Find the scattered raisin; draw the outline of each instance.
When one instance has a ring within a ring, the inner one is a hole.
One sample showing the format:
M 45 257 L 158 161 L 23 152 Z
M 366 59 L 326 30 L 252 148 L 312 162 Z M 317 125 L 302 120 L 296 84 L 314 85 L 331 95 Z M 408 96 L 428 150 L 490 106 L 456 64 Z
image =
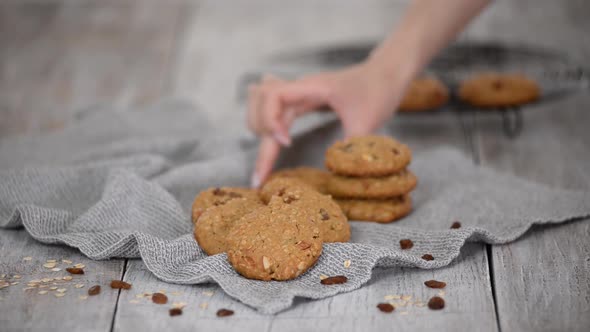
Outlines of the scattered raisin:
M 133 286 L 132 285 L 126 282 L 119 280 L 112 280 L 110 286 L 114 289 L 129 289 Z
M 88 289 L 88 295 L 91 296 L 98 295 L 101 291 L 101 286 L 97 285 L 95 285 Z
M 182 315 L 182 313 L 183 313 L 181 308 L 173 308 L 169 310 L 169 315 L 171 316 L 175 316 Z
M 219 317 L 225 317 L 230 316 L 234 314 L 234 311 L 226 309 L 219 309 L 216 314 Z
M 430 254 L 424 254 L 422 257 L 423 260 L 430 261 L 434 260 L 434 257 Z
M 392 151 L 395 155 L 399 155 L 399 150 L 397 148 L 393 148 Z
M 326 285 L 342 284 L 347 282 L 347 277 L 345 276 L 339 275 L 341 276 L 334 276 L 326 278 L 322 280 L 321 279 L 321 284 Z
M 413 242 L 409 239 L 403 239 L 401 240 L 400 241 L 400 246 L 402 250 L 404 250 L 409 249 L 413 247 Z
M 424 282 L 425 285 L 430 288 L 444 288 L 446 285 L 446 283 L 444 282 L 433 280 L 429 280 Z
M 157 304 L 166 304 L 168 301 L 168 299 L 166 295 L 161 293 L 154 293 L 152 296 L 152 301 Z
M 329 220 L 330 218 L 329 214 L 328 213 L 325 209 L 321 208 L 319 212 L 320 212 L 321 218 L 321 220 Z
M 431 298 L 428 303 L 428 307 L 432 310 L 438 310 L 443 309 L 445 305 L 445 300 L 440 297 L 436 296 L 432 298 Z
M 502 89 L 504 85 L 503 85 L 502 81 L 498 80 L 497 80 L 492 83 L 492 86 L 495 91 L 496 90 L 500 90 Z
M 71 274 L 84 274 L 84 270 L 82 268 L 70 267 L 65 269 L 67 270 L 66 271 Z
M 456 229 L 461 228 L 461 223 L 459 221 L 455 221 L 455 223 L 454 221 L 451 227 L 451 229 Z
M 386 313 L 390 313 L 394 311 L 395 309 L 396 308 L 392 305 L 388 303 L 379 303 L 377 306 L 377 308 L 381 311 Z

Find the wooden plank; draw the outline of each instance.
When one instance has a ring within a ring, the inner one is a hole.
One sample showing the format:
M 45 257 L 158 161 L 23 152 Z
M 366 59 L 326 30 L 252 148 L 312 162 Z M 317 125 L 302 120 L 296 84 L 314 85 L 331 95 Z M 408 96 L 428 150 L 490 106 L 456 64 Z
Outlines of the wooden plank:
M 61 128 L 94 104 L 105 103 L 126 108 L 153 102 L 169 89 L 169 79 L 171 51 L 177 34 L 177 20 L 182 13 L 180 5 L 159 5 L 154 2 L 129 2 L 105 4 L 101 2 L 42 3 L 34 2 L 17 3 L 13 2 L 0 4 L 1 21 L 6 30 L 0 34 L 0 90 L 0 137 L 17 134 L 31 134 Z
M 495 287 L 500 324 L 503 330 L 538 331 L 586 331 L 590 325 L 590 267 L 588 258 L 590 254 L 590 222 L 584 221 L 535 230 L 522 239 L 512 244 L 492 247 Z M 587 111 L 590 100 L 587 94 L 579 94 L 561 102 L 541 107 L 534 107 L 524 110 L 524 131 L 522 136 L 512 141 L 502 137 L 497 131 L 499 126 L 491 119 L 480 119 L 482 159 L 484 164 L 532 180 L 552 186 L 583 190 L 590 190 L 590 154 L 590 136 L 587 129 L 590 117 Z
M 586 221 L 551 227 L 537 228 L 518 241 L 507 245 L 492 247 L 493 274 L 500 328 L 505 331 L 587 331 L 590 326 L 590 244 L 590 224 Z M 590 135 L 587 129 L 590 119 L 587 110 L 590 104 L 590 98 L 585 91 L 563 100 L 524 109 L 524 130 L 521 136 L 511 141 L 502 135 L 500 118 L 494 115 L 478 115 L 477 145 L 481 151 L 482 164 L 538 182 L 557 187 L 584 190 L 590 190 Z M 584 64 L 590 52 L 590 45 L 582 41 L 589 26 L 585 16 L 590 7 L 588 2 L 565 2 L 520 0 L 522 1 L 496 1 L 488 11 L 472 26 L 470 37 L 499 40 L 543 46 L 561 51 Z
M 490 288 L 486 255 L 480 244 L 468 244 L 459 259 L 450 266 L 436 270 L 392 269 L 376 269 L 369 285 L 355 291 L 316 301 L 297 299 L 293 308 L 276 315 L 262 315 L 248 307 L 230 298 L 216 285 L 190 286 L 166 284 L 158 280 L 147 270 L 142 262 L 137 260 L 130 261 L 125 277 L 133 286 L 131 291 L 122 291 L 113 331 L 125 331 L 132 329 L 151 331 L 166 330 L 182 330 L 194 328 L 210 331 L 243 331 L 250 330 L 281 331 L 322 330 L 347 331 L 379 331 L 390 330 L 392 326 L 404 330 L 436 331 L 445 330 L 464 330 L 497 331 Z M 439 290 L 429 289 L 422 283 L 430 278 L 449 282 L 442 296 L 446 299 L 446 309 L 436 313 L 423 305 L 431 297 L 438 294 Z M 170 298 L 167 305 L 153 304 L 150 299 L 141 297 L 144 292 L 152 293 L 162 288 Z M 376 307 L 377 303 L 392 301 L 398 306 L 392 314 L 382 314 Z M 174 302 L 186 302 L 182 316 L 169 317 L 168 310 Z M 216 311 L 223 308 L 232 310 L 236 313 L 232 317 L 216 318 Z M 386 295 L 412 296 L 405 306 L 402 300 L 385 299 Z
M 74 249 L 61 246 L 41 244 L 29 236 L 25 231 L 0 230 L 0 275 L 7 274 L 3 279 L 19 283 L 0 290 L 0 322 L 1 330 L 6 331 L 16 330 L 21 331 L 35 330 L 40 331 L 110 331 L 118 292 L 108 286 L 112 279 L 120 279 L 123 273 L 124 260 L 95 261 L 90 260 Z M 85 275 L 73 275 L 73 281 L 55 280 L 70 275 L 64 269 L 80 262 L 85 265 Z M 102 291 L 100 295 L 83 300 L 79 296 L 87 295 L 88 288 L 94 285 L 102 285 Z M 31 280 L 39 280 L 44 278 L 53 278 L 50 282 L 38 283 L 48 287 L 25 290 Z M 55 272 L 43 266 L 47 260 L 57 260 L 60 271 Z M 56 297 L 57 290 L 51 290 L 49 287 L 66 288 L 64 297 Z M 76 284 L 83 284 L 83 288 L 75 288 Z M 62 259 L 69 260 L 73 263 L 63 263 Z M 38 291 L 47 291 L 47 294 L 39 294 Z

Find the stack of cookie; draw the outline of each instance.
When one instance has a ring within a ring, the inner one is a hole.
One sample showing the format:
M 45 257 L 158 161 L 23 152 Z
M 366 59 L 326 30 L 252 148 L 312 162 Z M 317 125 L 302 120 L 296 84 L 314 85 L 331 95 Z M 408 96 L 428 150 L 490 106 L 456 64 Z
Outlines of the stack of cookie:
M 327 192 L 332 195 L 350 220 L 354 220 L 387 223 L 400 219 L 409 213 L 413 207 L 409 194 L 415 187 L 417 183 L 417 178 L 407 167 L 411 160 L 411 150 L 405 145 L 389 137 L 381 136 L 363 136 L 337 142 L 327 150 L 325 164 L 332 173 L 327 182 Z
M 278 177 L 267 182 L 260 191 L 251 189 L 226 187 L 209 189 L 200 193 L 195 199 L 192 209 L 192 220 L 194 224 L 194 236 L 202 249 L 209 255 L 227 253 L 229 262 L 237 272 L 248 278 L 263 280 L 289 280 L 297 277 L 314 265 L 321 253 L 323 242 L 347 242 L 350 238 L 350 227 L 345 215 L 337 204 L 328 196 L 321 194 L 312 187 L 299 180 L 286 177 Z

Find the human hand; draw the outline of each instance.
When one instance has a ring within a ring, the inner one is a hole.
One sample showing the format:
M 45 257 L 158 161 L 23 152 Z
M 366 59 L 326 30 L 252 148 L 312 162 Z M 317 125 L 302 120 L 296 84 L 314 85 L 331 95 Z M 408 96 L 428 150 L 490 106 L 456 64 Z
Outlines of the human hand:
M 252 186 L 257 187 L 270 173 L 282 146 L 289 146 L 292 142 L 288 131 L 295 118 L 324 106 L 329 106 L 337 115 L 341 121 L 346 137 L 368 134 L 380 127 L 383 122 L 392 115 L 400 100 L 408 79 L 396 79 L 390 75 L 385 75 L 379 66 L 372 63 L 366 62 L 337 71 L 320 73 L 292 81 L 285 81 L 267 75 L 261 83 L 249 86 L 248 120 L 249 128 L 261 137 L 261 141 L 254 173 L 252 177 Z

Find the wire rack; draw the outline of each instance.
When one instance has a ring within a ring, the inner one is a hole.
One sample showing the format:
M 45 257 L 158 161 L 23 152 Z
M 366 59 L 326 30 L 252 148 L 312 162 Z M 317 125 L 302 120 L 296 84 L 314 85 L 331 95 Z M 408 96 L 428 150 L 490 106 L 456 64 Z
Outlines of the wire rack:
M 522 112 L 533 105 L 565 97 L 569 94 L 590 88 L 590 71 L 584 66 L 573 61 L 566 53 L 529 45 L 511 45 L 499 42 L 485 42 L 467 41 L 451 45 L 431 62 L 425 72 L 441 79 L 451 89 L 451 98 L 449 103 L 441 109 L 424 112 L 399 113 L 405 116 L 426 116 L 430 113 L 449 110 L 462 114 L 484 112 L 488 114 L 496 114 L 501 118 L 503 134 L 509 138 L 516 138 L 524 130 L 524 120 Z M 238 98 L 245 99 L 248 84 L 258 81 L 264 73 L 271 73 L 289 79 L 320 70 L 336 69 L 364 60 L 376 43 L 372 42 L 359 42 L 351 44 L 312 49 L 286 52 L 273 55 L 269 60 L 269 65 L 264 68 L 246 73 L 239 82 L 238 91 Z M 477 72 L 502 72 L 521 73 L 535 80 L 541 86 L 541 98 L 534 103 L 521 106 L 493 109 L 481 109 L 462 103 L 456 96 L 457 88 L 462 80 Z M 462 126 L 465 131 L 473 132 L 472 123 L 462 120 Z

